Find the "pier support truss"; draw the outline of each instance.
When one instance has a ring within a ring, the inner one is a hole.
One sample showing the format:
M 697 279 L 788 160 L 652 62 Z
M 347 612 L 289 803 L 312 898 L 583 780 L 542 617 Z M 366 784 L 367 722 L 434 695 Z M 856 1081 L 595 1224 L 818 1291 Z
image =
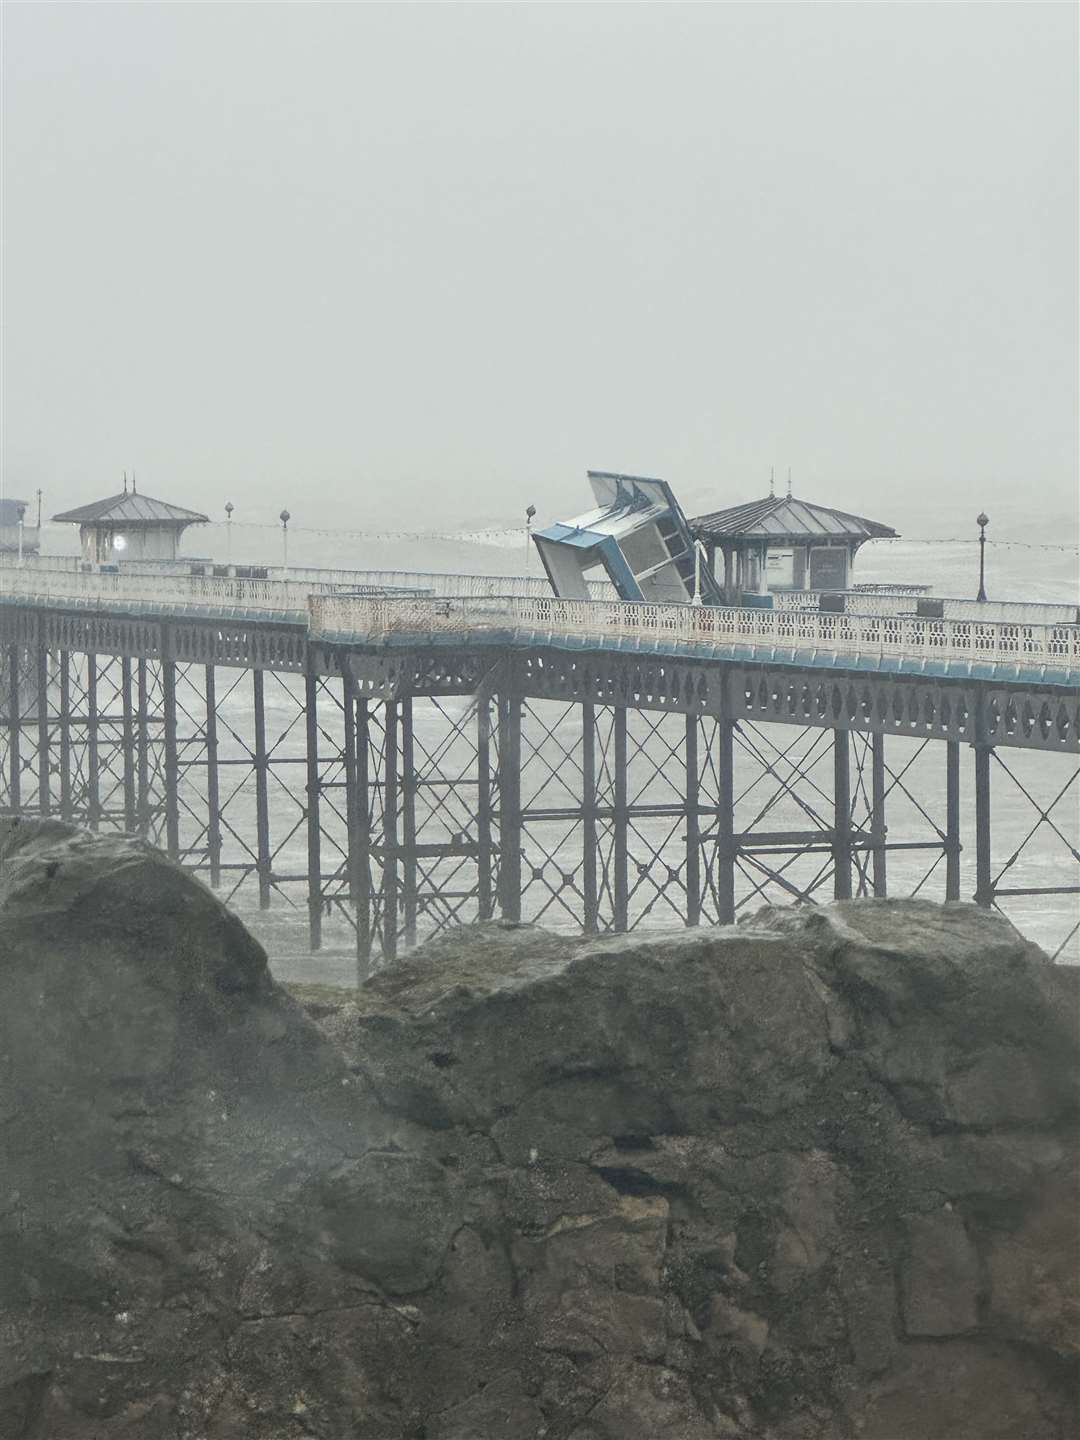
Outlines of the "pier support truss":
M 289 631 L 7 610 L 0 647 L 0 810 L 9 815 L 39 814 L 143 836 L 204 877 L 263 933 L 294 950 L 326 946 L 355 953 L 360 974 L 447 925 L 495 915 L 598 934 L 664 926 L 730 923 L 763 904 L 906 894 L 1000 906 L 1022 923 L 1034 906 L 1055 918 L 1059 954 L 1076 945 L 1080 916 L 1075 696 L 891 676 L 824 675 L 746 666 L 489 648 L 391 652 L 310 645 Z

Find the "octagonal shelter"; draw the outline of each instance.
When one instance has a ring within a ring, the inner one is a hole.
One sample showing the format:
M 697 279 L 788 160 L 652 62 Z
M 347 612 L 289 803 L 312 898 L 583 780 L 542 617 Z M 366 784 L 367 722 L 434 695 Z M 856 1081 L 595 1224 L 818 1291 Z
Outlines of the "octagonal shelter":
M 840 592 L 851 587 L 854 556 L 861 545 L 874 538 L 897 538 L 897 532 L 887 525 L 795 497 L 770 495 L 766 498 L 700 516 L 690 522 L 692 531 L 705 545 L 711 571 L 720 582 L 726 604 L 738 604 L 743 596 L 768 596 L 771 591 Z M 717 552 L 722 556 L 722 573 L 717 574 Z
M 134 487 L 130 490 L 54 516 L 54 521 L 79 524 L 83 561 L 99 564 L 121 563 L 125 561 L 171 561 L 177 559 L 181 534 L 190 525 L 208 523 L 208 516 L 135 492 Z

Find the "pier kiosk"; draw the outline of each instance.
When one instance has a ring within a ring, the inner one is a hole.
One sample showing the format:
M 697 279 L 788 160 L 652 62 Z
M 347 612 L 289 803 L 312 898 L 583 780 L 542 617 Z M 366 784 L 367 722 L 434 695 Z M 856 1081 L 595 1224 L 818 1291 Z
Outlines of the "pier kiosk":
M 790 496 L 771 496 L 704 515 L 690 521 L 690 529 L 705 546 L 711 570 L 722 590 L 725 603 L 736 604 L 746 594 L 767 597 L 773 591 L 843 592 L 851 587 L 854 556 L 862 544 L 874 538 L 897 538 L 897 532 L 885 524 Z M 717 553 L 721 556 L 722 571 L 717 575 Z
M 595 508 L 574 519 L 534 533 L 533 537 L 555 596 L 566 599 L 589 599 L 587 579 L 592 571 L 595 579 L 606 576 L 620 600 L 720 604 L 720 592 L 670 486 L 664 480 L 591 470 L 586 474 L 596 502 Z
M 79 526 L 83 562 L 94 565 L 112 565 L 129 561 L 169 562 L 177 560 L 181 534 L 191 525 L 208 523 L 208 516 L 136 492 L 134 486 L 130 490 L 54 516 L 53 521 L 74 523 Z

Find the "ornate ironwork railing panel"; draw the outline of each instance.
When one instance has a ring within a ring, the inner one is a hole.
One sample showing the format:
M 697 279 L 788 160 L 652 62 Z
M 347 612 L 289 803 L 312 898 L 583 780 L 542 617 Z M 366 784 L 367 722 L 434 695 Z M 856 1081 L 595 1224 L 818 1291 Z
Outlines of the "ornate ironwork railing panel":
M 332 641 L 434 638 L 480 641 L 487 637 L 506 644 L 575 643 L 581 647 L 695 654 L 703 658 L 784 660 L 804 666 L 841 666 L 878 670 L 901 669 L 943 674 L 967 674 L 986 679 L 1017 677 L 1067 683 L 1080 671 L 1080 626 L 1060 624 L 1027 624 L 875 615 L 503 597 L 486 599 L 358 598 L 317 595 L 308 601 L 312 637 Z

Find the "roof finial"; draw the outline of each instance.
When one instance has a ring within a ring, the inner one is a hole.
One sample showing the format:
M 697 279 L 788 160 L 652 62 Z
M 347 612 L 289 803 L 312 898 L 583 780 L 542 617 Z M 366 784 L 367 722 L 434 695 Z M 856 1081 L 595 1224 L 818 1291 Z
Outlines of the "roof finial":
M 790 499 L 792 495 L 791 468 L 788 466 L 787 477 L 787 498 Z
M 128 480 L 126 468 L 123 473 L 123 492 L 126 496 L 127 492 Z
M 136 492 L 135 471 L 132 471 L 131 480 L 131 493 L 134 495 Z
M 774 467 L 770 466 L 770 498 L 775 497 L 774 471 Z

